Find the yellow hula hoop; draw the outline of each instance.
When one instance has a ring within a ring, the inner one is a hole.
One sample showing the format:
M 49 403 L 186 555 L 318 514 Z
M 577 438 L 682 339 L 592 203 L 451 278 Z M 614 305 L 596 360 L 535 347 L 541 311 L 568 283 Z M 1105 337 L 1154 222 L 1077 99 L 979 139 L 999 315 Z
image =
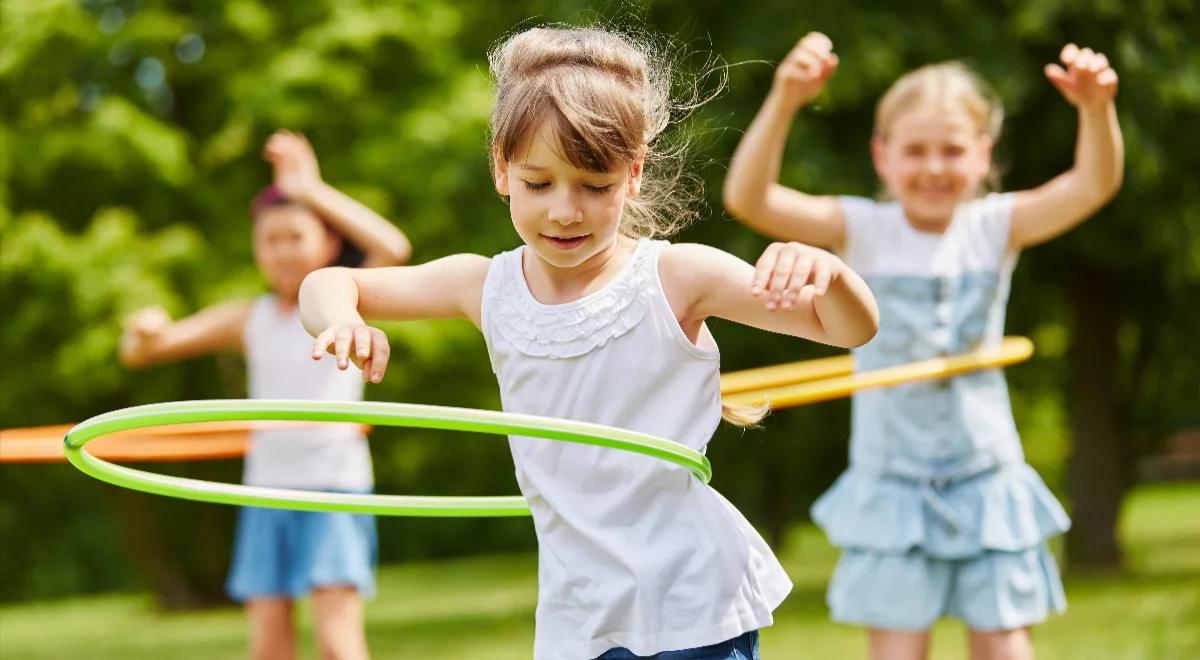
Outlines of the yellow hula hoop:
M 745 392 L 754 392 L 799 383 L 853 374 L 854 360 L 850 354 L 837 356 L 800 361 L 765 367 L 744 370 L 722 374 L 720 381 L 723 396 Z
M 772 408 L 785 408 L 844 397 L 862 389 L 895 385 L 949 377 L 976 370 L 1006 366 L 1026 360 L 1035 352 L 1032 342 L 1025 337 L 1006 337 L 999 345 L 981 348 L 975 351 L 863 372 L 814 378 L 806 377 L 813 373 L 831 373 L 844 368 L 844 364 L 834 360 L 850 360 L 849 356 L 810 361 L 811 369 L 800 368 L 803 362 L 732 373 L 722 378 L 722 391 L 726 403 L 746 405 L 768 405 Z M 799 375 L 803 381 L 787 384 L 781 379 L 788 375 Z M 732 384 L 730 393 L 726 394 L 727 377 Z

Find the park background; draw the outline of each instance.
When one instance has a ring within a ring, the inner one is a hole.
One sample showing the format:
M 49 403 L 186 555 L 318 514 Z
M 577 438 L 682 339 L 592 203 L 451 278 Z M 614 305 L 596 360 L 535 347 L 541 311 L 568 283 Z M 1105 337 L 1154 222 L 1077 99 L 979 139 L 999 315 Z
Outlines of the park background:
M 811 191 L 871 195 L 878 191 L 867 149 L 874 103 L 899 73 L 928 62 L 960 58 L 977 69 L 1002 97 L 1008 115 L 997 153 L 1006 190 L 1035 186 L 1071 166 L 1075 113 L 1040 73 L 1068 40 L 1106 52 L 1121 77 L 1118 105 L 1127 151 L 1126 183 L 1116 200 L 1080 229 L 1023 255 L 1016 272 L 1007 330 L 1034 340 L 1035 358 L 1008 370 L 1014 408 L 1029 460 L 1070 509 L 1075 527 L 1057 546 L 1073 607 L 1034 636 L 1045 657 L 1200 658 L 1200 485 L 1189 453 L 1200 425 L 1200 142 L 1200 9 L 1184 0 L 1043 0 L 808 3 L 662 0 L 654 3 L 459 0 L 361 1 L 3 0 L 0 19 L 0 416 L 2 428 L 73 422 L 120 407 L 158 401 L 245 396 L 241 358 L 226 355 L 130 373 L 114 359 L 122 318 L 144 305 L 161 304 L 177 317 L 215 302 L 264 290 L 250 254 L 248 200 L 270 175 L 259 154 L 264 138 L 280 127 L 304 132 L 315 146 L 325 178 L 390 218 L 411 237 L 417 263 L 462 250 L 492 255 L 518 243 L 486 168 L 487 50 L 512 29 L 553 21 L 639 25 L 672 36 L 690 52 L 680 69 L 695 71 L 711 52 L 729 64 L 727 88 L 686 123 L 709 204 L 701 221 L 678 238 L 716 245 L 753 261 L 766 242 L 723 214 L 719 194 L 729 156 L 769 87 L 774 63 L 808 30 L 830 34 L 842 61 L 826 92 L 800 114 L 790 136 L 782 181 Z M 121 491 L 60 465 L 0 465 L 0 656 L 9 657 L 242 657 L 245 631 L 239 614 L 221 595 L 235 510 Z M 532 637 L 535 541 L 528 519 L 459 520 L 381 519 L 381 590 L 368 609 L 368 633 L 377 657 L 527 658 Z M 836 555 L 807 521 L 807 508 L 845 466 L 849 405 L 840 401 L 777 412 L 756 432 L 723 428 L 709 448 L 717 488 L 739 506 L 781 553 L 798 587 L 763 640 L 770 657 L 854 657 L 866 651 L 861 632 L 827 623 L 821 592 Z M 386 382 L 368 388 L 369 399 L 499 408 L 483 341 L 466 321 L 387 325 L 395 352 Z M 505 494 L 516 492 L 506 445 L 501 439 L 383 428 L 371 435 L 378 493 Z M 715 322 L 726 370 L 830 355 L 827 348 Z M 239 462 L 154 465 L 173 474 L 236 482 Z M 957 658 L 964 648 L 955 626 L 941 626 L 936 655 Z

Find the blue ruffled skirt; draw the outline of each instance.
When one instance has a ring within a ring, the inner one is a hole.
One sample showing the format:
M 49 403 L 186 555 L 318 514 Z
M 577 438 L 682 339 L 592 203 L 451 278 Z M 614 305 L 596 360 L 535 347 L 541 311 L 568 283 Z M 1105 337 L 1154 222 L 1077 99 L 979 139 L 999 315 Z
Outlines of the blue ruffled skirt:
M 1025 463 L 1014 463 L 948 484 L 933 485 L 851 466 L 813 506 L 812 518 L 843 553 L 829 588 L 828 597 L 834 620 L 879 628 L 923 630 L 941 616 L 956 616 L 976 630 L 1021 628 L 1044 620 L 1049 613 L 1066 609 L 1061 580 L 1044 542 L 1070 528 L 1069 517 L 1035 471 Z

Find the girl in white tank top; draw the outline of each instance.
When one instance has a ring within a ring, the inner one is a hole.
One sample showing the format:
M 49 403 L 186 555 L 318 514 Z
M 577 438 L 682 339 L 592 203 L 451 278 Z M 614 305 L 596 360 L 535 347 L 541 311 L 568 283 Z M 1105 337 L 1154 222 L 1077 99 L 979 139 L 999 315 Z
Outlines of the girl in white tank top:
M 497 190 L 508 199 L 513 224 L 526 245 L 490 259 L 464 253 L 410 268 L 324 269 L 307 277 L 300 295 L 302 321 L 315 338 L 313 359 L 331 351 L 340 369 L 356 364 L 375 382 L 384 376 L 388 358 L 387 337 L 362 319 L 469 318 L 484 334 L 505 410 L 607 424 L 661 436 L 703 451 L 721 417 L 718 347 L 703 322 L 712 316 L 836 345 L 853 347 L 871 339 L 877 324 L 874 302 L 863 281 L 830 253 L 798 244 L 770 246 L 756 269 L 732 255 L 700 245 L 673 245 L 640 237 L 667 233 L 640 197 L 663 200 L 679 190 L 643 176 L 644 163 L 658 158 L 650 146 L 665 123 L 668 79 L 648 51 L 628 38 L 594 29 L 531 29 L 510 38 L 492 56 L 498 96 L 493 116 L 493 168 Z M 539 586 L 534 653 L 538 660 L 683 653 L 675 657 L 757 657 L 756 630 L 772 623 L 772 614 L 792 585 L 767 545 L 732 505 L 685 470 L 658 460 L 602 448 L 513 436 L 510 440 L 519 485 L 531 508 L 539 545 Z M 743 421 L 754 411 L 728 411 Z M 670 226 L 686 217 L 667 213 Z

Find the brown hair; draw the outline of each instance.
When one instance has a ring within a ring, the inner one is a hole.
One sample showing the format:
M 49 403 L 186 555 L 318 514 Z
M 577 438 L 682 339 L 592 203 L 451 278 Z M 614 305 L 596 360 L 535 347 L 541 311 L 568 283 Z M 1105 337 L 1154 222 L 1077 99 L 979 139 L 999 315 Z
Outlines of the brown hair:
M 560 155 L 574 167 L 594 172 L 607 172 L 635 161 L 645 151 L 645 162 L 640 193 L 626 202 L 619 231 L 628 237 L 665 237 L 675 234 L 697 217 L 696 203 L 703 193 L 699 178 L 684 169 L 687 141 L 664 142 L 663 135 L 677 113 L 690 111 L 717 95 L 724 86 L 725 70 L 710 60 L 689 86 L 690 99 L 672 99 L 673 58 L 670 47 L 654 43 L 648 36 L 595 27 L 541 27 L 525 30 L 507 38 L 490 52 L 490 69 L 496 85 L 496 99 L 490 122 L 492 154 L 507 160 L 514 159 L 520 141 L 547 122 L 552 129 Z M 766 414 L 766 408 L 722 404 L 723 418 L 738 426 L 754 426 Z M 704 81 L 717 72 L 716 88 L 703 93 Z
M 492 153 L 511 161 L 521 140 L 547 121 L 553 129 L 562 158 L 578 168 L 595 172 L 609 171 L 634 161 L 646 151 L 640 194 L 626 201 L 620 232 L 629 237 L 665 237 L 675 234 L 698 216 L 696 206 L 702 194 L 700 179 L 684 169 L 686 140 L 673 142 L 663 136 L 677 112 L 691 110 L 709 99 L 672 100 L 673 59 L 670 47 L 656 44 L 650 37 L 595 27 L 542 27 L 525 30 L 507 38 L 490 52 L 490 66 L 496 87 L 496 99 L 490 122 Z
M 997 96 L 980 76 L 962 62 L 945 62 L 921 67 L 902 76 L 892 84 L 876 106 L 875 117 L 875 137 L 886 139 L 888 132 L 900 116 L 914 109 L 931 105 L 951 108 L 961 111 L 974 122 L 979 134 L 989 137 L 994 145 L 999 139 L 1003 121 L 1003 108 Z M 997 189 L 999 185 L 999 172 L 993 164 L 985 183 L 989 189 Z

